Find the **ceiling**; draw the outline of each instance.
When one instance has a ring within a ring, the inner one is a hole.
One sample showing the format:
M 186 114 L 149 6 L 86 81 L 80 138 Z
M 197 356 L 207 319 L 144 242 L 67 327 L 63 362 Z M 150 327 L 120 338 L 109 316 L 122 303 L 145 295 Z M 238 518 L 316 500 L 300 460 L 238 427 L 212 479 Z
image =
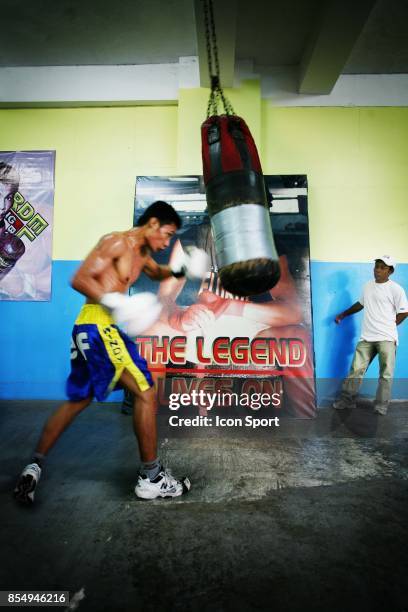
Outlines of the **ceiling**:
M 250 60 L 254 67 L 277 66 L 297 67 L 302 74 L 304 87 L 330 88 L 340 74 L 385 74 L 408 73 L 408 0 L 274 0 L 214 0 L 218 38 L 222 59 L 226 52 L 233 66 L 237 60 Z M 102 0 L 0 0 L 2 19 L 0 43 L 0 67 L 148 64 L 177 63 L 180 57 L 199 55 L 200 64 L 207 64 L 203 42 L 204 30 L 199 0 L 119 0 L 115 2 Z M 325 78 L 319 78 L 326 71 Z

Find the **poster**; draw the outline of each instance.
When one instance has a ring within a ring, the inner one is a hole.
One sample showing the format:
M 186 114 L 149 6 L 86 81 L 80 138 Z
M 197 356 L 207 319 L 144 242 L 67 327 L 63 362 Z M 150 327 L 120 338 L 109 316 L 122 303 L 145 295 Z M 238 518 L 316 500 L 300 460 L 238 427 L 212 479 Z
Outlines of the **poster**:
M 22 151 L 20 152 L 0 152 L 0 300 L 19 301 L 49 301 L 51 296 L 52 229 L 53 223 L 54 179 L 55 151 Z
M 164 305 L 160 320 L 137 339 L 140 354 L 146 358 L 157 383 L 160 407 L 172 411 L 183 410 L 183 395 L 190 409 L 196 407 L 198 414 L 204 416 L 212 409 L 236 413 L 258 412 L 270 415 L 286 415 L 301 418 L 313 418 L 316 409 L 312 331 L 307 193 L 307 178 L 303 176 L 265 176 L 265 183 L 270 202 L 272 225 L 281 268 L 281 279 L 273 289 L 263 294 L 249 298 L 240 298 L 225 291 L 220 283 L 209 219 L 206 208 L 204 184 L 200 176 L 138 177 L 136 181 L 134 225 L 146 207 L 156 200 L 164 200 L 172 204 L 182 218 L 182 227 L 164 252 L 153 255 L 160 264 L 168 263 L 177 256 L 178 248 L 194 245 L 205 250 L 210 256 L 211 268 L 203 281 L 169 278 L 158 285 L 143 276 L 132 288 L 131 292 L 154 291 Z

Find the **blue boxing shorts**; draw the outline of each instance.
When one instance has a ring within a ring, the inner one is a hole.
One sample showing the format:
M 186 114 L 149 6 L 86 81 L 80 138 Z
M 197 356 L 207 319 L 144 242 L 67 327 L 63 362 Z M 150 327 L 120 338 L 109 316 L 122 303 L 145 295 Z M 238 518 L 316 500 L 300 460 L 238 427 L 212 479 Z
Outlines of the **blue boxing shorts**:
M 71 372 L 67 380 L 66 388 L 68 399 L 75 402 L 94 395 L 99 402 L 105 399 L 111 391 L 122 388 L 119 382 L 119 378 L 125 369 L 132 375 L 140 390 L 144 391 L 153 386 L 153 381 L 145 359 L 141 357 L 134 342 L 115 325 L 112 318 L 106 309 L 97 304 L 84 304 L 75 322 L 72 334 L 71 347 Z

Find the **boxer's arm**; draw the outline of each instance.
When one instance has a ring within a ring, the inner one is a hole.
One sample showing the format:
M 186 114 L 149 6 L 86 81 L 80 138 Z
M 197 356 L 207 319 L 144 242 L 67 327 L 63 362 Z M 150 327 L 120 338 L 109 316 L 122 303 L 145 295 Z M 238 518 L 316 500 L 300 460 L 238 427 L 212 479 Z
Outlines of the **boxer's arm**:
M 71 282 L 71 286 L 77 291 L 93 301 L 98 302 L 107 291 L 106 285 L 104 282 L 104 274 L 111 266 L 115 261 L 118 272 L 118 279 L 123 279 L 122 273 L 129 274 L 129 266 L 126 260 L 126 254 L 128 250 L 123 236 L 111 234 L 103 238 L 89 254 L 78 269 Z M 113 284 L 117 279 L 112 279 Z
M 170 278 L 174 276 L 170 266 L 166 265 L 161 265 L 156 262 L 153 258 L 149 257 L 146 262 L 143 270 L 146 275 L 153 280 L 161 281 Z
M 169 265 L 160 265 L 150 257 L 146 261 L 143 271 L 152 279 L 161 281 L 166 280 L 173 276 L 178 279 L 184 278 L 193 279 L 203 279 L 206 275 L 209 269 L 210 264 L 208 255 L 204 250 L 191 246 L 183 250 L 179 240 L 174 247 L 170 260 Z
M 180 244 L 179 257 L 172 257 L 168 266 L 159 265 L 151 258 L 147 259 L 144 269 L 145 273 L 151 278 L 157 280 L 164 280 L 172 276 L 179 278 L 187 277 L 189 279 L 203 279 L 206 275 L 209 269 L 209 258 L 206 252 L 193 246 L 191 246 L 183 250 Z
M 169 308 L 173 306 L 176 307 L 175 303 L 178 296 L 181 292 L 186 282 L 186 277 L 177 278 L 172 276 L 160 284 L 158 295 L 159 299 Z M 179 257 L 182 250 L 181 244 L 179 240 L 176 240 L 171 253 L 169 261 L 169 267 L 172 267 Z
M 176 304 L 176 301 L 178 296 L 182 290 L 186 281 L 186 277 L 177 278 L 172 275 L 160 283 L 158 293 L 157 295 L 163 306 L 162 318 L 167 319 L 168 325 L 173 325 L 173 320 L 179 321 L 179 317 L 183 314 L 183 309 Z M 182 249 L 180 241 L 177 240 L 172 249 L 169 261 L 169 268 L 179 256 Z

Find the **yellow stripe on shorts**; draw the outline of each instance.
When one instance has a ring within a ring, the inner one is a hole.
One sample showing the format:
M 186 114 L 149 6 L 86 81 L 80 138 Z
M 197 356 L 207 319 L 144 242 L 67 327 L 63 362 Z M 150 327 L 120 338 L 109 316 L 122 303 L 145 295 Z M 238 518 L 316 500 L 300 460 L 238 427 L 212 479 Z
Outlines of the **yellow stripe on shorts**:
M 75 322 L 76 325 L 87 324 L 91 324 L 110 325 L 114 324 L 113 318 L 109 312 L 102 306 L 98 304 L 84 304 L 81 309 Z
M 112 392 L 124 369 L 128 370 L 133 377 L 141 391 L 149 390 L 150 385 L 141 370 L 136 366 L 123 341 L 117 329 L 109 325 L 97 324 L 97 327 L 112 364 L 115 369 L 115 374 L 109 386 L 108 392 Z

